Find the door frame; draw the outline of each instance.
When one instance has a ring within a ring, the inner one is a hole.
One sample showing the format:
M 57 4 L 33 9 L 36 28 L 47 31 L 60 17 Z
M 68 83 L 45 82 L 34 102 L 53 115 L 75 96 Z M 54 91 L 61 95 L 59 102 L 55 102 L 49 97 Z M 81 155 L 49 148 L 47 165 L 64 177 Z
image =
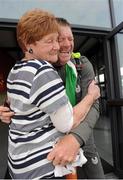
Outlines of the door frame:
M 107 102 L 110 108 L 111 127 L 112 139 L 113 158 L 114 164 L 114 170 L 119 177 L 122 178 L 123 178 L 123 144 L 122 140 L 123 138 L 123 128 L 122 130 L 123 124 L 122 120 L 123 118 L 123 108 L 122 110 L 123 104 L 123 98 L 120 97 L 120 83 L 118 80 L 120 75 L 118 70 L 119 66 L 119 59 L 117 45 L 117 41 L 116 36 L 123 28 L 123 22 L 122 22 L 114 28 L 111 32 L 109 32 L 105 38 L 104 43 L 105 54 L 107 59 L 108 59 L 107 64 L 109 70 L 110 67 L 109 76 L 109 83 L 110 81 L 109 88 L 110 88 L 109 93 L 110 91 L 108 102 Z M 117 86 L 114 85 L 117 84 Z

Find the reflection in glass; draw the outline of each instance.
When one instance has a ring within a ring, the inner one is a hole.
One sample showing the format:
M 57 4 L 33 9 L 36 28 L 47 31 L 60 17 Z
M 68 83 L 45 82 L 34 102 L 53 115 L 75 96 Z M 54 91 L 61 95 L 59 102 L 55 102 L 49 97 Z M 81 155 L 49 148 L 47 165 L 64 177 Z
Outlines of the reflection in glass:
M 99 80 L 100 82 L 104 82 L 104 74 L 100 74 L 99 76 Z
M 97 122 L 94 129 L 94 135 L 95 143 L 96 145 L 101 158 L 102 159 L 107 163 L 113 166 L 113 160 L 112 145 L 111 130 L 111 126 L 110 111 L 107 102 L 108 98 L 107 94 L 108 90 L 107 85 L 107 79 L 105 63 L 103 57 L 104 59 L 104 53 L 101 46 L 98 47 L 100 47 L 99 51 L 95 51 L 96 55 L 94 56 L 93 57 L 93 62 L 92 60 L 95 69 L 96 75 L 96 77 L 95 78 L 98 83 L 100 88 L 100 92 L 101 96 L 99 100 L 100 106 L 99 105 L 100 115 L 99 119 Z
M 120 68 L 121 76 L 121 81 L 122 93 L 122 97 L 123 95 L 123 67 Z
M 120 32 L 117 36 L 118 47 L 119 55 L 119 68 L 118 66 L 120 73 L 120 78 L 119 76 L 120 84 L 120 95 L 122 99 L 123 95 L 123 34 L 120 34 Z
M 123 0 L 113 0 L 114 10 L 115 15 L 116 25 L 117 25 L 123 21 Z

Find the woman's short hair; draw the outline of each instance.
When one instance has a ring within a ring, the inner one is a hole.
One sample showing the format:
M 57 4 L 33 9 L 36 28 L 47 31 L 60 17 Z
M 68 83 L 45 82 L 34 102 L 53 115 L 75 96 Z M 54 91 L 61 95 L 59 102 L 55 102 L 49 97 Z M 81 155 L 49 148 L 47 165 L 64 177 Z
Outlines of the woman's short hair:
M 25 13 L 20 19 L 17 26 L 17 40 L 19 45 L 25 53 L 26 49 L 25 45 L 28 44 L 32 44 L 41 39 L 42 39 L 42 37 L 51 33 L 58 32 L 59 27 L 55 17 L 54 15 L 46 11 L 39 9 L 34 9 Z

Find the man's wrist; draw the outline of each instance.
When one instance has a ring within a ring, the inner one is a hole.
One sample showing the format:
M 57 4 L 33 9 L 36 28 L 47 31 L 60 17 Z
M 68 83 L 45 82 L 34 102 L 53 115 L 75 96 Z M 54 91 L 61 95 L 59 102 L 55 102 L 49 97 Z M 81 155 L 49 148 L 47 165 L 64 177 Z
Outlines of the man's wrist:
M 80 145 L 81 146 L 85 145 L 84 144 L 84 142 L 81 137 L 77 134 L 73 132 L 68 133 L 72 135 L 73 135 Z

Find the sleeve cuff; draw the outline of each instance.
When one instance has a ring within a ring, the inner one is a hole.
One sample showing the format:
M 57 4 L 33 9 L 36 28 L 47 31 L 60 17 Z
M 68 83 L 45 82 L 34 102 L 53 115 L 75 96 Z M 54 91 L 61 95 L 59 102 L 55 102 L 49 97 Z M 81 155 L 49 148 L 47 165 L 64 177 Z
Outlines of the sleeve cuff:
M 71 134 L 76 138 L 76 139 L 80 145 L 80 146 L 84 146 L 84 142 L 81 137 L 77 134 L 73 132 L 68 133 Z

